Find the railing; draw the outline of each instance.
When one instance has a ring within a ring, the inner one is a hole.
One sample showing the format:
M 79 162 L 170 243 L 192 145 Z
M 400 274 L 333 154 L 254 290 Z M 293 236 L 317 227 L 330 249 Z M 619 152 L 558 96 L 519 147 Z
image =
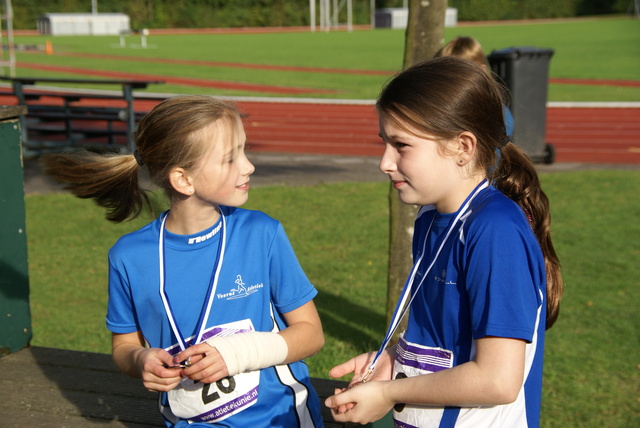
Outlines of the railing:
M 134 109 L 134 100 L 142 98 L 133 94 L 134 89 L 145 89 L 151 84 L 162 84 L 162 81 L 74 79 L 25 77 L 8 77 L 0 76 L 0 80 L 10 81 L 18 104 L 27 106 L 28 112 L 20 117 L 23 146 L 26 152 L 40 153 L 44 151 L 52 151 L 80 146 L 89 146 L 108 150 L 131 151 L 133 146 L 132 134 L 142 114 Z M 75 85 L 98 85 L 117 86 L 121 88 L 121 93 L 102 93 L 95 91 L 68 91 L 45 89 L 36 86 L 37 83 Z

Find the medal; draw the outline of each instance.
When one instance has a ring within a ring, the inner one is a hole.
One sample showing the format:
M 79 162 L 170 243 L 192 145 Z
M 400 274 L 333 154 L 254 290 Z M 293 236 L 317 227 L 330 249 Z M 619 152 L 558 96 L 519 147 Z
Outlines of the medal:
M 164 364 L 164 368 L 173 369 L 182 369 L 187 368 L 191 366 L 191 360 L 190 362 L 191 357 L 190 357 L 182 363 L 172 365 L 168 365 Z

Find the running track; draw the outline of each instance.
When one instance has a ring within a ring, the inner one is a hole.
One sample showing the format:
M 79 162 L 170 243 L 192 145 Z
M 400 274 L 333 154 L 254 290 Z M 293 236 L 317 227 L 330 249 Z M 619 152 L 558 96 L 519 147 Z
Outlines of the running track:
M 377 119 L 373 104 L 331 103 L 324 100 L 310 101 L 251 101 L 237 100 L 237 105 L 246 115 L 245 124 L 250 150 L 268 152 L 378 156 L 383 152 L 378 133 Z M 556 151 L 556 162 L 640 164 L 640 106 L 629 107 L 575 106 L 555 106 L 551 104 L 547 109 L 545 141 L 552 144 Z M 135 106 L 136 110 L 149 111 L 159 100 L 137 100 Z M 0 104 L 15 104 L 15 98 L 0 95 Z
M 258 99 L 239 99 L 235 102 L 246 115 L 245 126 L 251 150 L 269 152 L 379 156 L 382 150 L 378 133 L 377 119 L 372 103 L 353 101 Z M 569 104 L 552 103 L 547 106 L 546 128 L 544 141 L 553 145 L 556 152 L 556 162 L 640 164 L 640 103 Z M 149 111 L 159 100 L 139 99 L 134 106 L 137 111 Z M 101 77 L 144 79 L 148 76 L 118 74 L 106 76 L 106 72 L 99 72 Z M 15 98 L 0 93 L 0 104 L 7 105 L 15 104 Z M 582 82 L 582 84 L 594 84 L 627 85 L 631 82 L 598 82 Z M 192 81 L 186 84 L 193 86 L 210 86 L 212 82 Z M 283 94 L 300 93 L 295 89 L 290 91 L 282 90 Z M 155 76 L 155 80 L 167 80 L 160 76 Z M 226 82 L 213 82 L 218 87 Z
M 247 113 L 246 131 L 253 150 L 287 152 L 319 153 L 353 155 L 378 156 L 382 153 L 381 141 L 378 136 L 378 124 L 373 105 L 294 103 L 274 103 L 240 102 L 239 106 Z M 640 106 L 632 108 L 588 107 L 547 107 L 545 141 L 552 144 L 556 151 L 556 162 L 615 163 L 640 164 Z

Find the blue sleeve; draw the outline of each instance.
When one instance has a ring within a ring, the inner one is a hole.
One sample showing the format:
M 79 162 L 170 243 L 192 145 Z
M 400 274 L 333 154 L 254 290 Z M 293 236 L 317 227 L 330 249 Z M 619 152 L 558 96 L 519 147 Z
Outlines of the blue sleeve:
M 132 299 L 131 291 L 128 283 L 122 275 L 113 259 L 111 252 L 109 253 L 109 292 L 108 307 L 106 321 L 107 328 L 112 332 L 121 334 L 135 332 L 140 330 L 135 318 L 135 312 Z
M 514 205 L 511 209 L 494 210 L 489 214 L 493 219 L 478 219 L 473 222 L 467 235 L 468 239 L 466 247 L 466 277 L 465 281 L 470 303 L 472 330 L 475 339 L 490 336 L 513 338 L 531 341 L 539 318 L 546 278 L 544 263 L 539 245 L 531 229 L 519 208 Z
M 280 313 L 287 313 L 300 307 L 314 298 L 318 293 L 307 277 L 302 268 L 298 260 L 282 225 L 279 225 L 269 250 L 270 276 L 271 290 L 273 302 Z

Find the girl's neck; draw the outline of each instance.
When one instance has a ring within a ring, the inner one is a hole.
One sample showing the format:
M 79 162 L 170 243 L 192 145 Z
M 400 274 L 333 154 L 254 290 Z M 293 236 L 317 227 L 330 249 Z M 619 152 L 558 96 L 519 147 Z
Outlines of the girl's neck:
M 219 207 L 215 206 L 197 209 L 194 210 L 193 207 L 186 207 L 184 203 L 174 203 L 170 209 L 166 223 L 166 229 L 172 233 L 182 235 L 191 235 L 202 231 L 211 227 L 217 222 L 220 217 Z
M 467 178 L 459 185 L 455 191 L 451 193 L 450 198 L 444 203 L 436 204 L 435 206 L 438 213 L 445 214 L 455 213 L 459 210 L 466 199 L 473 191 L 487 176 L 482 175 L 475 175 Z

